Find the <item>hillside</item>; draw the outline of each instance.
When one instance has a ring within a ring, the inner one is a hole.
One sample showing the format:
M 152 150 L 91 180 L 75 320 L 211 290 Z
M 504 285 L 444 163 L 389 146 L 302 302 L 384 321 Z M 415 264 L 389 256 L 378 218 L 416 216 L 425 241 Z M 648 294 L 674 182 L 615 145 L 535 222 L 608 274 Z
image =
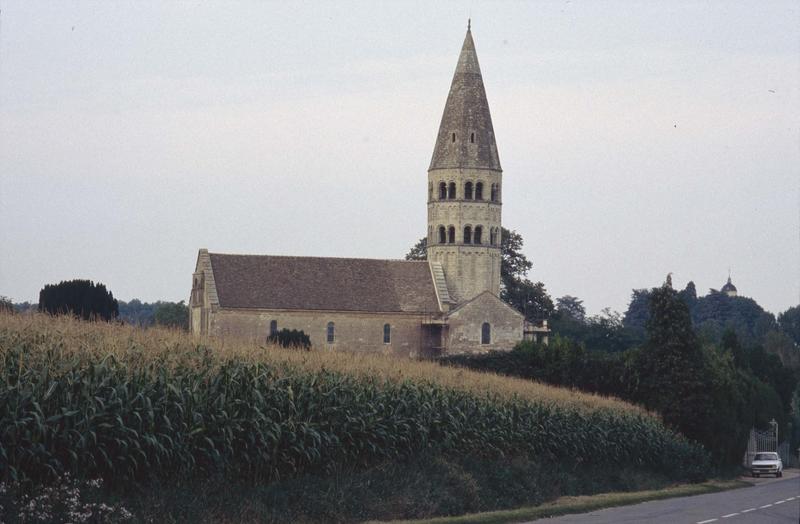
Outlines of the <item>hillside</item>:
M 107 487 L 99 496 L 121 501 L 141 519 L 155 514 L 168 520 L 280 520 L 338 521 L 450 514 L 540 502 L 565 494 L 579 494 L 702 478 L 708 458 L 704 450 L 668 430 L 654 416 L 621 401 L 494 375 L 369 355 L 294 351 L 235 342 L 199 340 L 183 333 L 42 316 L 4 314 L 0 316 L 0 357 L 3 365 L 0 386 L 0 456 L 6 461 L 3 482 L 25 481 L 31 490 L 67 473 L 79 479 L 103 478 Z

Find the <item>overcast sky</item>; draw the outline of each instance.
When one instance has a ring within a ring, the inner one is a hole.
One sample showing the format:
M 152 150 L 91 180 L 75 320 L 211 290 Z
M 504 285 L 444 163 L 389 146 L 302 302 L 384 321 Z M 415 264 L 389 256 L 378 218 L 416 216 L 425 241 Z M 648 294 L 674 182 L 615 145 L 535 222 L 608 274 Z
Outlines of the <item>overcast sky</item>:
M 329 2 L 289 3 L 37 2 L 0 0 L 0 293 L 18 301 L 36 301 L 42 284 L 83 277 L 105 283 L 120 300 L 187 300 L 198 248 L 230 253 L 401 258 L 426 231 L 426 172 L 469 15 L 489 101 L 504 175 L 503 225 L 521 233 L 534 268 L 528 277 L 545 283 L 553 298 L 568 294 L 582 298 L 591 314 L 607 307 L 624 312 L 632 289 L 660 285 L 670 271 L 678 288 L 693 280 L 701 294 L 725 284 L 729 267 L 738 290 L 775 314 L 800 302 L 800 2 L 709 2 Z

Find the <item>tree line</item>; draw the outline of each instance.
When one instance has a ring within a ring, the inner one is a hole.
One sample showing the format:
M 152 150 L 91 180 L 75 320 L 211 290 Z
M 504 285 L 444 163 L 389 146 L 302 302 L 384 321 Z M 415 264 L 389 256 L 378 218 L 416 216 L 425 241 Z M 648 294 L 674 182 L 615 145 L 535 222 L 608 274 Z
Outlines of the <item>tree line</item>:
M 157 325 L 185 330 L 189 330 L 189 310 L 184 301 L 176 302 L 160 301 L 149 303 L 134 299 L 129 302 L 117 300 L 104 284 L 85 280 L 78 279 L 45 285 L 40 292 L 38 303 L 23 302 L 14 304 L 8 297 L 0 296 L 0 311 L 19 312 L 37 311 L 55 315 L 60 314 L 69 314 L 88 320 L 118 321 L 144 327 Z

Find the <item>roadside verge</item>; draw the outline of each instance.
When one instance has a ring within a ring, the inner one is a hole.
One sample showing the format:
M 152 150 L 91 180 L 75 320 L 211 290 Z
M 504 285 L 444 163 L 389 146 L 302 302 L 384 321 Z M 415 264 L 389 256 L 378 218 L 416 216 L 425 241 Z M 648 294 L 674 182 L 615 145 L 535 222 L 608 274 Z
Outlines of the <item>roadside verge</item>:
M 497 524 L 516 523 L 569 514 L 582 513 L 610 507 L 630 505 L 648 501 L 704 494 L 751 486 L 753 484 L 736 479 L 737 480 L 713 480 L 697 484 L 684 484 L 656 490 L 633 492 L 619 492 L 585 496 L 570 496 L 558 498 L 554 501 L 536 506 L 524 507 L 511 510 L 504 510 L 450 517 L 416 520 L 391 521 L 395 524 Z

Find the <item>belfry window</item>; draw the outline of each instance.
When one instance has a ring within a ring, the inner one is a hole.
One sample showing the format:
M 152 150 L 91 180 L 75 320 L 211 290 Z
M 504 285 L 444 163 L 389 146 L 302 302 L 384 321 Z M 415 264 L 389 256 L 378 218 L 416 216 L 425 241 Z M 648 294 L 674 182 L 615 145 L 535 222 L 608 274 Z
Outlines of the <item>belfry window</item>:
M 456 139 L 456 134 L 454 133 L 452 133 L 452 142 L 455 143 Z
M 328 322 L 327 327 L 327 343 L 329 344 L 333 344 L 335 340 L 335 327 L 334 322 Z
M 391 340 L 391 327 L 388 323 L 383 326 L 383 343 L 386 344 L 390 344 Z
M 475 186 L 475 199 L 478 200 L 483 200 L 483 183 L 481 182 L 477 182 Z
M 448 188 L 448 199 L 455 199 L 456 197 L 456 186 L 455 182 L 450 182 Z
M 481 344 L 491 344 L 491 328 L 489 322 L 482 323 L 481 336 Z
M 482 242 L 481 235 L 482 237 L 482 226 L 476 226 L 474 230 L 474 236 L 473 240 L 474 244 L 481 244 Z
M 472 199 L 473 195 L 473 186 L 472 182 L 466 182 L 465 187 L 464 194 L 464 198 L 467 199 Z
M 439 226 L 439 244 L 443 244 L 447 242 L 447 238 L 446 229 L 444 226 Z
M 443 200 L 447 198 L 447 185 L 445 182 L 441 182 L 439 186 L 439 200 Z
M 463 241 L 466 245 L 471 243 L 471 236 L 472 231 L 470 226 L 465 226 L 464 231 Z
M 278 333 L 277 320 L 271 320 L 270 325 L 269 332 L 269 336 L 272 337 L 276 336 Z
M 455 243 L 455 228 L 454 226 L 450 226 L 448 232 L 448 243 Z

